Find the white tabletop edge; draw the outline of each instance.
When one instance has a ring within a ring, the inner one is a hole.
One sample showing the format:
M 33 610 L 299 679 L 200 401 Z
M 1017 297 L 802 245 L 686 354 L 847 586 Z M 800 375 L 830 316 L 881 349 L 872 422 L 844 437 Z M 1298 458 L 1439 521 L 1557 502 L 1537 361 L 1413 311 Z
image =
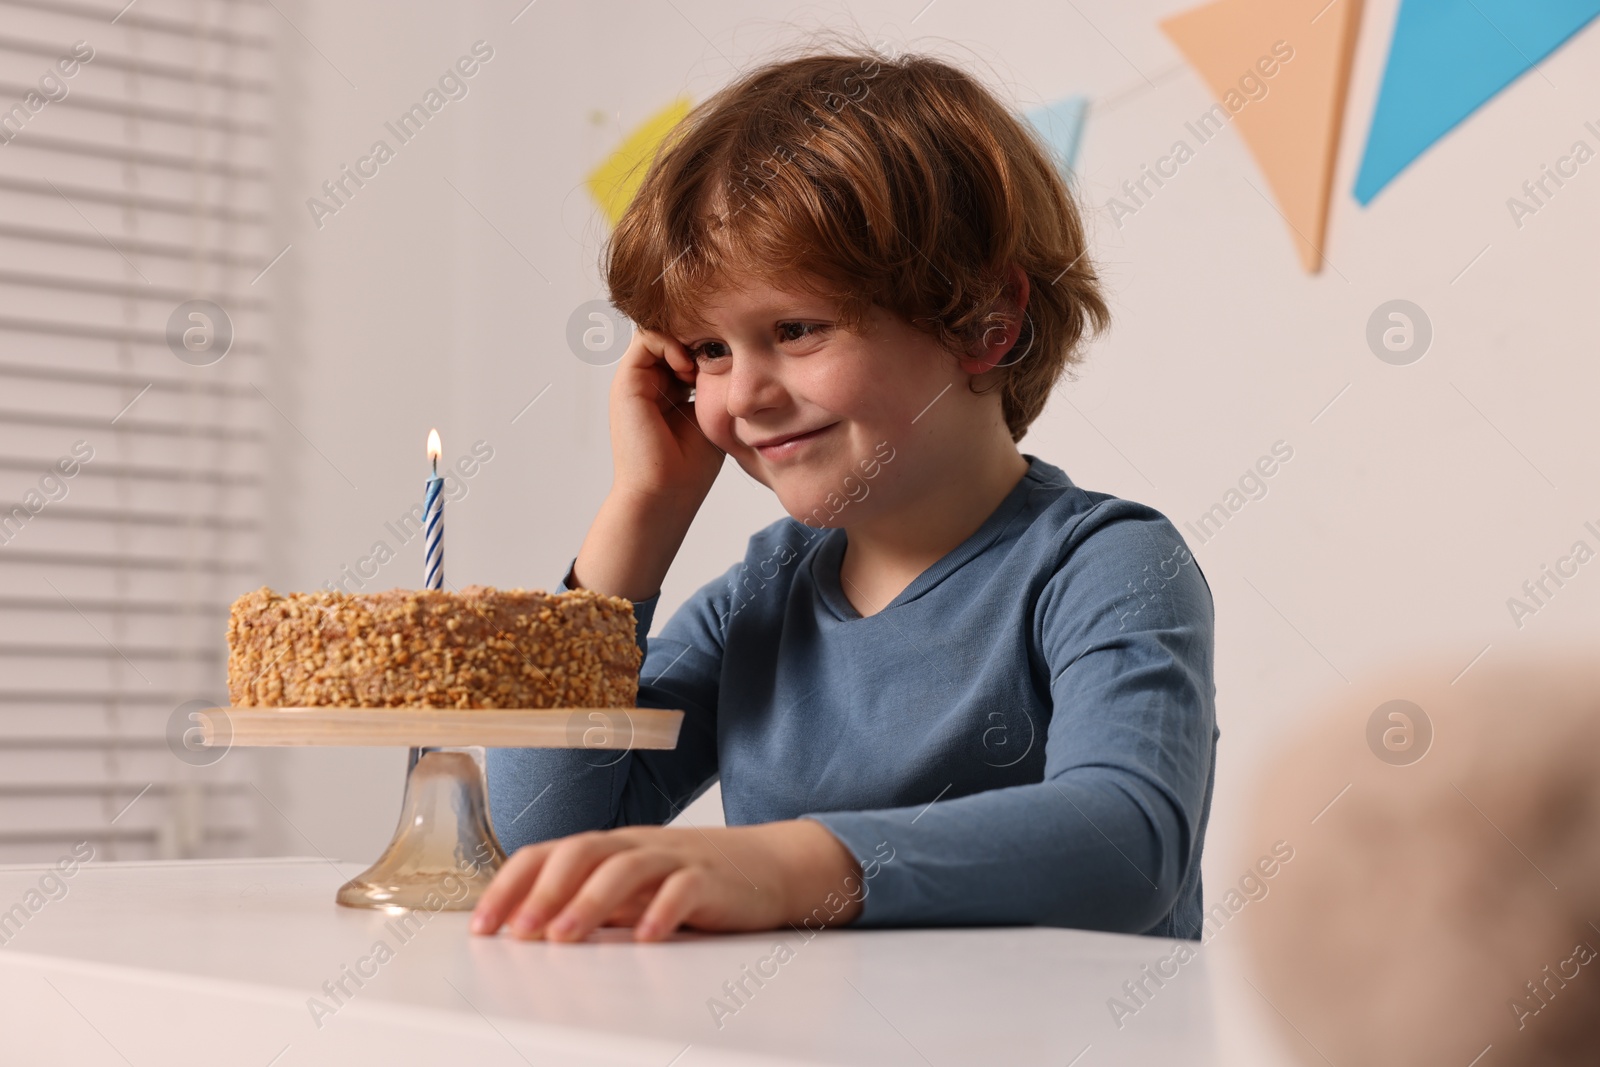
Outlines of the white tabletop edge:
M 207 867 L 252 866 L 276 864 L 329 863 L 336 865 L 358 865 L 363 868 L 368 864 L 355 861 L 333 860 L 318 856 L 265 856 L 251 857 L 119 861 L 93 859 L 78 861 L 78 870 L 109 869 L 125 869 L 155 867 Z M 40 870 L 60 870 L 60 861 L 49 863 L 0 864 L 0 872 Z
M 381 1024 L 424 1028 L 448 1035 L 457 1035 L 480 1019 L 511 1035 L 537 1044 L 542 1051 L 597 1052 L 622 1056 L 642 1065 L 675 1062 L 689 1047 L 649 1038 L 565 1027 L 498 1014 L 486 1014 L 468 1002 L 471 1012 L 456 1012 L 415 1004 L 350 1001 L 339 1009 Z M 53 970 L 142 985 L 163 985 L 185 993 L 214 996 L 220 991 L 242 1000 L 304 1009 L 306 1000 L 299 993 L 264 984 L 212 976 L 202 978 L 171 971 L 8 949 L 0 950 L 0 965 Z M 725 1050 L 698 1045 L 696 1062 L 718 1067 L 816 1067 L 817 1061 L 777 1057 L 745 1049 Z

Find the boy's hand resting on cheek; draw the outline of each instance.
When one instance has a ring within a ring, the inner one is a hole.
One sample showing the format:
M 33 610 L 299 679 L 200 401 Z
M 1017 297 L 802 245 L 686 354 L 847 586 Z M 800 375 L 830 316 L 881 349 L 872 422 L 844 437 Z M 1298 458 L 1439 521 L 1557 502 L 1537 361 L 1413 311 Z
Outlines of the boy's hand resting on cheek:
M 601 925 L 634 927 L 636 941 L 663 940 L 680 926 L 710 931 L 756 931 L 801 922 L 833 894 L 847 903 L 830 921 L 843 926 L 861 912 L 861 869 L 848 850 L 824 825 L 806 818 L 744 827 L 691 828 L 642 826 L 578 834 L 520 848 L 501 868 L 476 905 L 470 927 L 473 933 L 493 934 L 505 923 L 514 937 L 580 941 Z
M 720 469 L 725 454 L 707 438 L 699 426 L 689 394 L 698 372 L 693 358 L 675 338 L 639 328 L 621 361 L 611 389 L 609 414 L 615 466 L 614 487 L 652 500 L 691 501 L 694 508 L 705 498 Z
M 693 520 L 717 476 L 725 455 L 701 430 L 689 393 L 696 378 L 696 363 L 679 341 L 659 333 L 639 328 L 621 360 L 610 390 L 610 431 L 613 454 L 614 482 L 579 552 L 569 583 L 639 602 L 655 595 Z

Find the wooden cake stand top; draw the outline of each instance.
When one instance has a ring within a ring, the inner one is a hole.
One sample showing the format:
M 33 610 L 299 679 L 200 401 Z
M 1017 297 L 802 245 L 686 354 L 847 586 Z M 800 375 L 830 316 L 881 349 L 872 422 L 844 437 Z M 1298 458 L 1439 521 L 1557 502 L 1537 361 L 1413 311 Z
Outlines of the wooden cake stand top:
M 427 707 L 216 707 L 200 712 L 203 744 L 254 746 L 385 746 L 664 749 L 676 748 L 683 711 L 646 708 L 462 709 Z

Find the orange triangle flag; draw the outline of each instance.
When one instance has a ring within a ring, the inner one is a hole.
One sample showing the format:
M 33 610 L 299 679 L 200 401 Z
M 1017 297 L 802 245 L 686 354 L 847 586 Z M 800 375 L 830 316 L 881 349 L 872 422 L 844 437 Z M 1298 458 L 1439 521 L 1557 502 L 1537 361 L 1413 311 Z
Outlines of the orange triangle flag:
M 1302 264 L 1312 274 L 1320 269 L 1334 168 L 1362 0 L 1220 0 L 1166 19 L 1160 26 L 1220 100 L 1201 129 L 1211 131 L 1233 122 L 1258 164 L 1294 237 Z

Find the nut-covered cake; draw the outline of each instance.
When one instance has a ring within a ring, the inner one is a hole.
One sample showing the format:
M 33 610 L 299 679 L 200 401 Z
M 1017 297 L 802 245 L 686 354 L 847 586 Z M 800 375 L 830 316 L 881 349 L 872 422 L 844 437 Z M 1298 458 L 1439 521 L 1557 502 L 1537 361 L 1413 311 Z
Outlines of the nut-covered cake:
M 633 707 L 636 701 L 641 652 L 635 638 L 635 618 L 631 601 L 584 589 L 553 593 L 473 585 L 456 592 L 398 589 L 366 594 L 328 592 L 277 594 L 267 587 L 242 595 L 230 606 L 228 688 L 233 706 L 310 706 L 498 708 Z

